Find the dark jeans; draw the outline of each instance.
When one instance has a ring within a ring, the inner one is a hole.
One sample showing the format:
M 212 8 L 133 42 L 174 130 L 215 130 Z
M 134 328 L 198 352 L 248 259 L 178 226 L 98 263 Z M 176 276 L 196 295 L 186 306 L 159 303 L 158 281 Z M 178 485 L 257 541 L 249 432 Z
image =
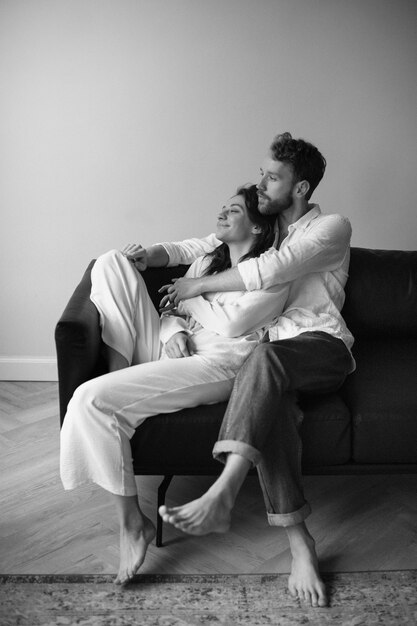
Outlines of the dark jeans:
M 224 463 L 228 452 L 238 453 L 251 461 L 257 468 L 267 510 L 269 525 L 290 526 L 301 522 L 312 512 L 304 497 L 301 481 L 301 443 L 299 428 L 303 415 L 297 404 L 297 393 L 329 393 L 339 388 L 352 368 L 352 358 L 344 343 L 325 332 L 305 332 L 294 338 L 260 344 L 248 358 L 237 375 L 219 435 L 219 439 L 213 449 L 213 456 Z

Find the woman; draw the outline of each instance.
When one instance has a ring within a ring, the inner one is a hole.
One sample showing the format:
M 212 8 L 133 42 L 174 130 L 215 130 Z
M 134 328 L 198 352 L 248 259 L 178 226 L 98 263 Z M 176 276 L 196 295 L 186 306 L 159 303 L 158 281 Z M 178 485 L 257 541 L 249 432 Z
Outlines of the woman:
M 71 489 L 88 482 L 94 482 L 109 492 L 115 504 L 120 524 L 120 568 L 115 582 L 121 584 L 129 582 L 143 562 L 147 548 L 155 534 L 154 525 L 140 510 L 131 456 L 130 440 L 136 428 L 149 416 L 177 411 L 189 407 L 226 401 L 230 395 L 235 375 L 245 359 L 262 339 L 266 330 L 281 313 L 288 294 L 287 285 L 280 285 L 264 291 L 211 293 L 181 302 L 175 311 L 164 313 L 160 318 L 151 301 L 142 278 L 125 254 L 112 250 L 98 259 L 93 269 L 91 298 L 100 313 L 103 341 L 108 349 L 110 373 L 86 382 L 77 389 L 69 405 L 61 432 L 61 477 L 65 489 Z M 246 258 L 257 256 L 271 246 L 274 237 L 273 218 L 258 213 L 256 187 L 241 188 L 225 205 L 218 216 L 216 235 L 221 243 L 214 252 L 198 259 L 188 270 L 187 276 L 196 277 L 225 270 Z

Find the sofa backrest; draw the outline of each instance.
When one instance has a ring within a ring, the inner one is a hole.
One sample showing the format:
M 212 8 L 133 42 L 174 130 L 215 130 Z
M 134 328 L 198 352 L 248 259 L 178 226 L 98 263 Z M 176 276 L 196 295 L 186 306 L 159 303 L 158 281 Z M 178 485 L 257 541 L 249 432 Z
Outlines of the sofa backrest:
M 346 299 L 342 314 L 350 330 L 356 339 L 360 337 L 417 337 L 417 251 L 376 250 L 352 247 L 349 276 L 346 288 Z M 162 296 L 157 291 L 161 284 L 169 283 L 173 277 L 183 276 L 188 266 L 180 266 L 171 268 L 151 268 L 143 274 L 154 305 L 158 306 Z
M 158 291 L 161 286 L 166 284 L 170 284 L 173 278 L 176 278 L 184 275 L 188 268 L 185 264 L 173 267 L 149 268 L 144 272 L 142 272 L 142 276 L 144 279 L 150 296 L 153 303 L 158 311 L 160 301 L 165 294 L 166 293 L 160 294 Z
M 417 337 L 417 251 L 376 250 L 361 248 L 352 248 L 348 282 L 346 286 L 346 299 L 342 314 L 350 330 L 356 338 L 361 336 L 372 337 L 380 336 L 399 337 Z

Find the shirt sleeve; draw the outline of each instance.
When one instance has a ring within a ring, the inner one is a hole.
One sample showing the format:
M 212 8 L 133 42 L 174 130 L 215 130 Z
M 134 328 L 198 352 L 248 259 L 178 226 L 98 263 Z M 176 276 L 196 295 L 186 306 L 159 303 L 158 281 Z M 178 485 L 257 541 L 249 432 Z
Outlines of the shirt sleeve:
M 283 310 L 288 296 L 288 284 L 284 284 L 275 286 L 268 290 L 260 290 L 248 292 L 239 292 L 235 301 L 231 302 L 210 301 L 202 296 L 195 297 L 181 302 L 179 306 L 178 311 L 189 315 L 205 328 L 225 337 L 238 337 L 249 333 L 271 324 L 273 320 L 279 317 Z
M 188 326 L 187 320 L 183 317 L 176 315 L 167 314 L 163 314 L 160 319 L 160 341 L 165 345 L 171 337 L 175 334 L 179 332 L 184 332 L 188 334 L 192 334 Z
M 293 243 L 281 246 L 279 250 L 271 248 L 256 258 L 249 259 L 238 264 L 238 269 L 246 288 L 250 291 L 260 289 L 266 289 L 274 285 L 286 283 L 294 280 L 304 275 L 316 272 L 333 271 L 341 265 L 349 250 L 352 229 L 348 219 L 340 215 L 326 215 L 310 227 Z
M 181 264 L 189 265 L 199 257 L 211 252 L 222 243 L 214 234 L 211 234 L 206 237 L 201 239 L 195 238 L 187 239 L 180 242 L 165 242 L 158 244 L 163 246 L 169 257 L 168 266 L 175 266 Z

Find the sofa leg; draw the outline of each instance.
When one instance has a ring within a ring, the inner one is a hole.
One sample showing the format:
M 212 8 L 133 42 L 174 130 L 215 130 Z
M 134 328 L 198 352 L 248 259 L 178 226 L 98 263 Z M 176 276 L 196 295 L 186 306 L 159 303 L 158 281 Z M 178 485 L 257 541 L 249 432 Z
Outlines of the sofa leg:
M 165 504 L 165 498 L 167 490 L 172 480 L 173 475 L 165 475 L 158 489 L 157 496 L 157 519 L 156 542 L 156 547 L 162 547 L 162 541 L 163 521 L 159 513 L 159 507 Z

